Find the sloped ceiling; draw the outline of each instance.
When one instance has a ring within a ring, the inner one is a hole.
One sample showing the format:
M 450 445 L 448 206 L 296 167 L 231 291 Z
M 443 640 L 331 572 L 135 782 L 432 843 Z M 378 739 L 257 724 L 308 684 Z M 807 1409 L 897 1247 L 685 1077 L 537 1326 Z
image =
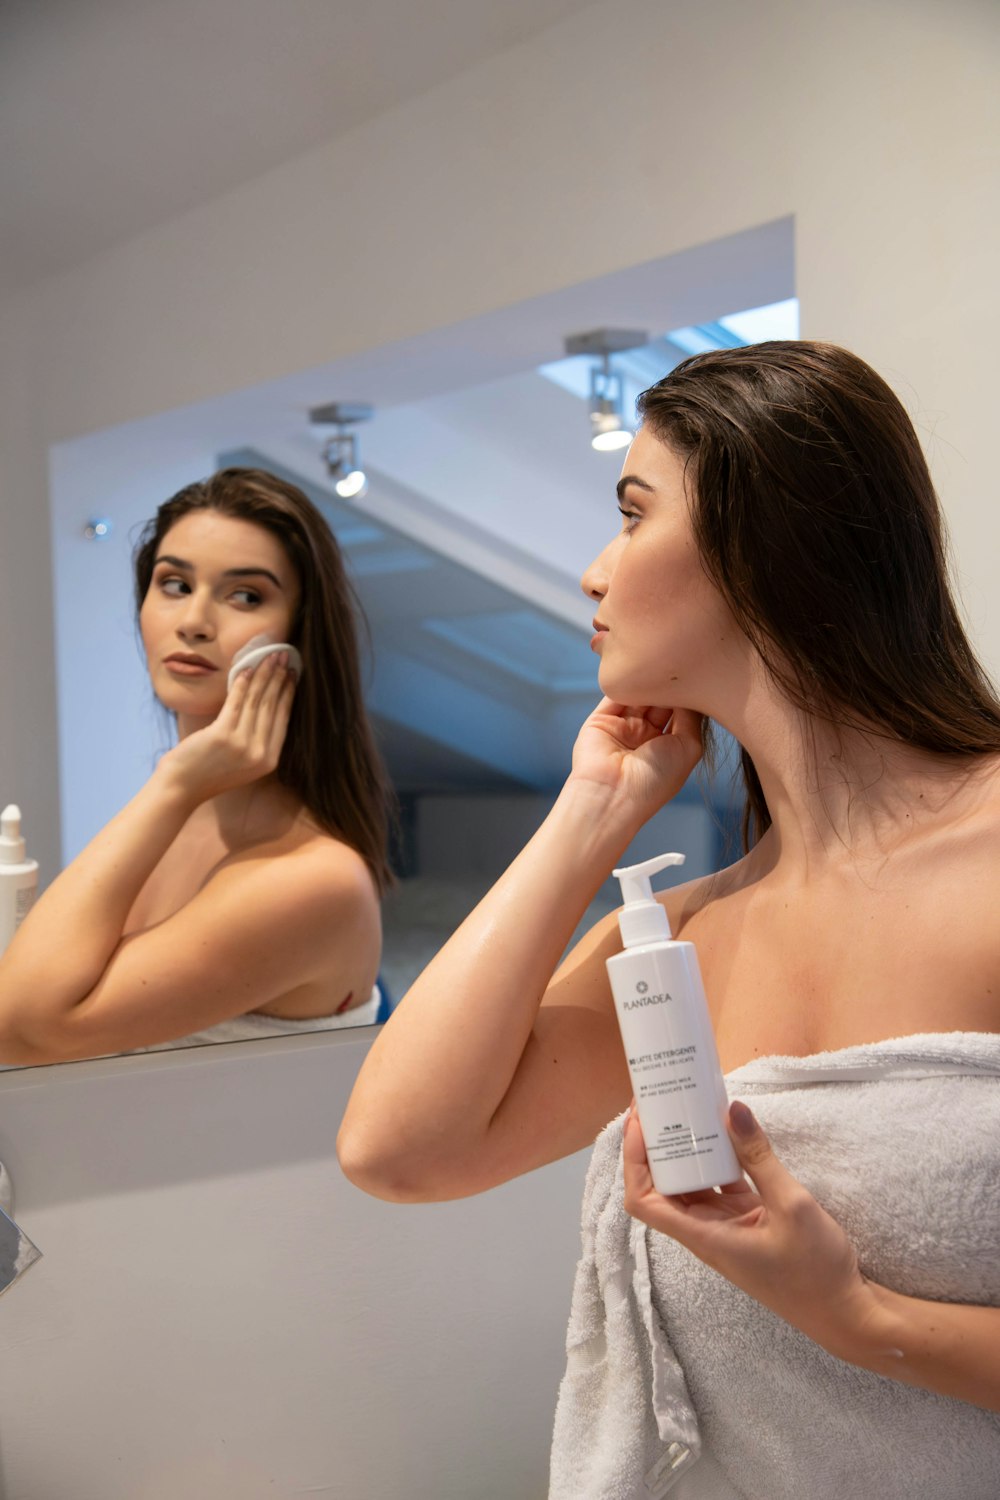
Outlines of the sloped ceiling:
M 70 266 L 197 206 L 445 82 L 586 6 L 585 0 L 351 0 L 47 0 L 2 0 L 0 15 L 0 293 Z

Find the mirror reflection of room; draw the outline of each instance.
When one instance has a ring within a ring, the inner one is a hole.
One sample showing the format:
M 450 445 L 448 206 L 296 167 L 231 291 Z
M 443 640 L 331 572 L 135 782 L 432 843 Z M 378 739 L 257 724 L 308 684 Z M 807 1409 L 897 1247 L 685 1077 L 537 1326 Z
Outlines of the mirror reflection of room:
M 640 389 L 696 348 L 736 346 L 797 331 L 797 303 L 789 298 L 656 333 L 614 326 L 576 335 L 556 302 L 535 345 L 549 357 L 518 371 L 484 351 L 475 382 L 414 400 L 386 399 L 389 384 L 401 385 L 390 350 L 371 384 L 383 398 L 376 404 L 314 401 L 323 387 L 350 391 L 351 371 L 320 372 L 300 381 L 66 444 L 58 453 L 54 476 L 65 864 L 71 864 L 163 757 L 177 695 L 201 692 L 198 664 L 174 666 L 161 696 L 165 671 L 137 674 L 130 620 L 129 559 L 153 497 L 181 473 L 174 454 L 181 436 L 193 452 L 203 433 L 215 438 L 215 451 L 194 462 L 272 474 L 274 487 L 296 492 L 341 556 L 361 647 L 360 688 L 398 810 L 391 852 L 396 880 L 386 884 L 378 1001 L 345 1007 L 342 1025 L 382 1020 L 550 808 L 571 750 L 574 726 L 592 706 L 595 688 L 588 608 L 573 577 L 595 540 Z M 788 230 L 779 226 L 729 249 L 729 272 L 707 299 L 684 291 L 684 276 L 675 271 L 672 304 L 680 314 L 736 306 L 789 286 Z M 196 1045 L 340 1025 L 326 998 L 307 1008 L 298 996 L 296 1016 L 285 1005 L 174 1031 L 172 1041 L 122 1041 L 120 1048 Z M 679 809 L 690 872 L 717 868 L 732 845 L 731 789 L 724 774 L 690 789 Z M 129 937 L 166 883 L 161 869 L 130 913 Z M 647 269 L 630 296 L 655 310 L 655 280 Z M 617 896 L 608 881 L 587 916 L 595 920 L 613 907 Z M 445 363 L 432 338 L 420 359 L 428 370 Z M 546 514 L 529 516 L 525 495 L 546 495 Z M 633 855 L 654 849 L 659 832 L 644 830 Z M 166 862 L 191 873 L 179 842 Z M 256 597 L 235 593 L 244 613 L 260 612 Z M 598 287 L 591 303 L 614 304 Z
M 64 870 L 20 921 L 0 960 L 0 1063 L 31 1066 L 114 1053 L 370 1023 L 379 1015 L 380 898 L 390 881 L 387 846 L 391 794 L 362 699 L 355 602 L 332 531 L 301 490 L 262 470 L 232 467 L 186 487 L 162 504 L 143 530 L 133 558 L 137 622 L 151 687 L 177 736 L 137 794 Z

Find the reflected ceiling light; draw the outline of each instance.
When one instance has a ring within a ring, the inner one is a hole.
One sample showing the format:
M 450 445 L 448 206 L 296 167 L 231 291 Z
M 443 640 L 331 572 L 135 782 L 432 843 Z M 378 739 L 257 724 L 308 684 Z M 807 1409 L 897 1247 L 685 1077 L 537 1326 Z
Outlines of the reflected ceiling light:
M 361 498 L 366 494 L 368 486 L 367 476 L 359 461 L 357 434 L 351 429 L 361 422 L 369 420 L 374 413 L 371 404 L 335 402 L 309 410 L 309 421 L 315 425 L 332 426 L 337 430 L 326 438 L 321 452 L 337 495 L 345 499 Z
M 590 371 L 589 409 L 591 426 L 591 445 L 597 451 L 612 451 L 629 446 L 634 434 L 624 419 L 622 375 L 611 367 L 611 354 L 635 348 L 648 342 L 648 336 L 644 331 L 604 328 L 568 337 L 565 341 L 566 355 L 573 356 L 584 354 L 598 356 Z
M 592 427 L 591 445 L 594 449 L 600 451 L 614 451 L 630 446 L 634 433 L 625 426 L 621 414 L 613 410 L 596 411 L 592 409 L 590 414 Z

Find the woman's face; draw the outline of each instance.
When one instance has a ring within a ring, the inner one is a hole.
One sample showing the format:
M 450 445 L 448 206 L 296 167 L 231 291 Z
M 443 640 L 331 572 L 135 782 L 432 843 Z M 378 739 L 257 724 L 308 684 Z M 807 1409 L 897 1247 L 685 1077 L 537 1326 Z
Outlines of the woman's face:
M 154 692 L 166 708 L 188 718 L 212 718 L 220 711 L 226 695 L 228 670 L 235 653 L 253 637 L 265 634 L 278 641 L 288 640 L 298 610 L 300 590 L 298 577 L 281 543 L 270 531 L 253 523 L 206 509 L 186 513 L 162 538 L 155 557 L 151 582 L 140 611 L 140 626 Z
M 627 454 L 618 488 L 623 527 L 582 576 L 583 591 L 598 603 L 592 648 L 600 654 L 599 683 L 605 695 L 616 702 L 635 707 L 683 707 L 716 715 L 720 693 L 730 686 L 734 668 L 745 663 L 748 644 L 723 599 L 704 571 L 693 535 L 682 458 L 645 428 L 639 430 Z

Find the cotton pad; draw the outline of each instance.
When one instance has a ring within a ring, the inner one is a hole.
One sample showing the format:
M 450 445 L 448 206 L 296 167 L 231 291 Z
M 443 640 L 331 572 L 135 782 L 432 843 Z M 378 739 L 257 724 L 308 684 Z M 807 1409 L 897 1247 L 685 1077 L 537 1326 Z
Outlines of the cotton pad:
M 294 646 L 286 642 L 275 642 L 262 635 L 251 639 L 234 656 L 229 671 L 227 685 L 227 692 L 231 690 L 238 675 L 247 668 L 254 670 L 268 655 L 279 652 L 288 652 L 288 666 L 301 678 L 303 667 L 301 655 Z

